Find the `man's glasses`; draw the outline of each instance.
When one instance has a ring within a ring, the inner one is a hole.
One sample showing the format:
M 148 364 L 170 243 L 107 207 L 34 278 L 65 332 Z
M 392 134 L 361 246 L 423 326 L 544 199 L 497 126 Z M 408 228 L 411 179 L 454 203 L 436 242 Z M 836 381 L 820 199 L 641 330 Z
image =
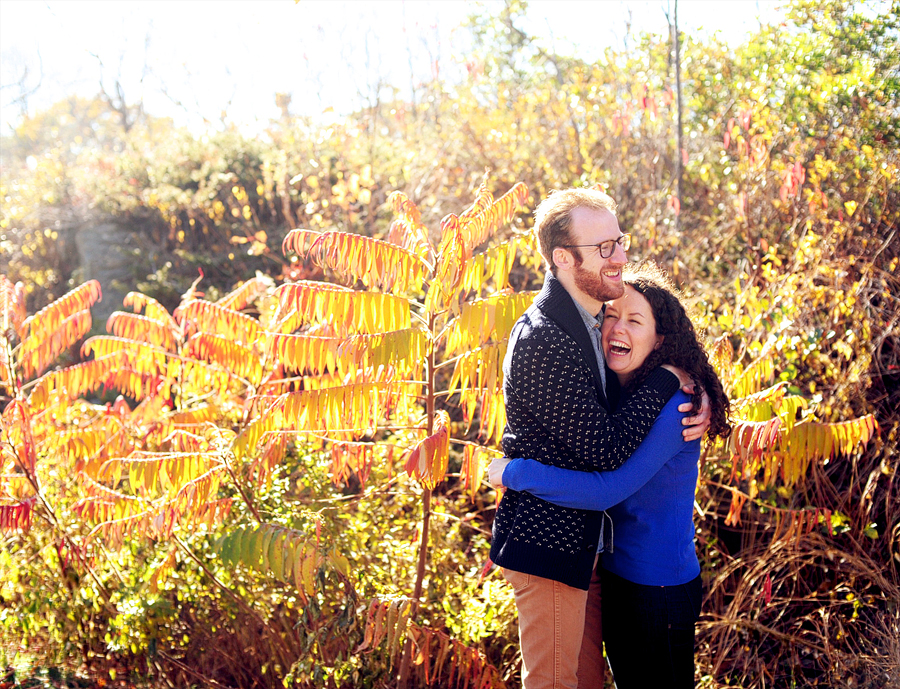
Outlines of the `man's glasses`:
M 620 245 L 625 252 L 629 249 L 631 241 L 631 235 L 626 233 L 621 235 L 616 240 L 608 240 L 597 244 L 577 245 L 559 245 L 563 248 L 574 248 L 578 247 L 585 248 L 594 248 L 598 249 L 601 257 L 605 259 L 610 257 L 614 252 L 616 244 Z

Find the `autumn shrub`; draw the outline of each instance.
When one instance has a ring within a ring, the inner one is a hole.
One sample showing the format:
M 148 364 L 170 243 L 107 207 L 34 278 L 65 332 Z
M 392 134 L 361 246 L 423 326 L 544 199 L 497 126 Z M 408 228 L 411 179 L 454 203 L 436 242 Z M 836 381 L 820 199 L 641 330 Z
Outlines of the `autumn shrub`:
M 74 208 L 148 219 L 148 238 L 169 256 L 135 280 L 139 293 L 156 298 L 135 308 L 161 332 L 195 321 L 195 330 L 153 345 L 166 350 L 166 367 L 121 357 L 103 375 L 111 408 L 97 402 L 103 386 L 77 391 L 91 402 L 47 410 L 54 422 L 35 421 L 47 435 L 92 430 L 127 442 L 101 450 L 117 480 L 93 474 L 107 490 L 130 487 L 134 466 L 112 460 L 140 447 L 162 454 L 191 449 L 210 458 L 179 477 L 192 486 L 204 467 L 221 478 L 206 501 L 223 500 L 208 522 L 184 520 L 178 543 L 148 517 L 141 537 L 127 530 L 100 548 L 119 516 L 86 509 L 72 473 L 49 468 L 85 461 L 87 450 L 59 443 L 40 448 L 45 504 L 33 508 L 57 519 L 5 535 L 3 625 L 11 639 L 24 619 L 51 654 L 90 657 L 99 664 L 128 653 L 177 684 L 199 680 L 195 673 L 226 683 L 267 686 L 287 677 L 310 686 L 383 684 L 395 675 L 406 637 L 420 648 L 474 650 L 509 683 L 518 679 L 513 605 L 496 571 L 481 576 L 494 501 L 472 476 L 473 448 L 491 445 L 500 409 L 476 393 L 492 368 L 467 357 L 463 343 L 434 374 L 436 407 L 379 439 L 399 449 L 366 454 L 374 436 L 272 442 L 261 432 L 235 464 L 222 449 L 274 412 L 265 385 L 291 377 L 257 344 L 258 369 L 229 355 L 221 339 L 243 342 L 231 322 L 270 328 L 286 285 L 309 279 L 389 292 L 378 279 L 340 262 L 355 247 L 407 242 L 408 251 L 459 256 L 469 271 L 474 255 L 485 254 L 483 297 L 500 298 L 498 245 L 456 241 L 440 219 L 465 207 L 487 168 L 500 193 L 524 181 L 534 202 L 559 186 L 602 184 L 618 200 L 620 223 L 636 237 L 631 256 L 659 260 L 689 294 L 736 407 L 737 430 L 731 445 L 706 448 L 698 496 L 698 540 L 707 594 L 699 630 L 697 679 L 705 686 L 890 686 L 898 681 L 897 442 L 900 389 L 898 195 L 896 1 L 874 15 L 864 3 L 794 1 L 784 27 L 763 27 L 740 47 L 685 36 L 681 47 L 685 151 L 677 151 L 675 76 L 670 39 L 646 35 L 592 63 L 555 53 L 522 29 L 528 5 L 509 1 L 500 13 L 473 17 L 465 81 L 426 83 L 414 102 L 388 98 L 325 124 L 285 113 L 255 140 L 229 129 L 200 138 L 151 119 L 124 131 L 102 103 L 71 100 L 22 122 L 2 170 L 2 273 L 10 278 L 3 309 L 33 313 L 76 287 L 66 238 L 55 234 L 56 221 Z M 436 413 L 459 444 L 450 444 L 446 480 L 429 490 L 402 476 L 407 453 L 435 433 Z M 540 262 L 524 242 L 500 272 L 518 293 L 539 285 Z M 412 616 L 406 584 L 416 579 L 422 540 L 421 509 L 430 491 L 429 551 L 420 610 Z M 76 362 L 73 346 L 34 353 L 48 369 L 23 375 L 20 395 L 34 397 L 37 376 Z M 324 363 L 296 374 L 279 395 L 337 383 Z M 175 504 L 163 475 L 139 474 L 131 496 Z M 29 492 L 18 475 L 4 493 L 3 514 L 20 528 Z M 72 346 L 86 333 L 83 302 L 58 324 Z M 295 555 L 290 574 L 250 550 L 274 543 Z M 150 324 L 117 316 L 117 337 L 149 337 Z M 4 322 L 5 364 L 29 351 Z M 410 671 L 422 681 L 447 668 L 425 663 L 421 651 Z M 436 283 L 406 293 L 420 317 Z M 181 436 L 153 423 L 178 412 Z M 337 339 L 329 325 L 318 322 L 303 335 Z M 231 288 L 244 279 L 253 299 L 231 298 Z M 321 594 L 303 600 L 304 577 L 311 576 Z M 388 199 L 395 189 L 413 204 L 405 211 Z M 311 542 L 323 559 L 303 569 Z M 454 281 L 457 266 L 446 261 L 440 279 Z M 678 197 L 675 162 L 683 160 L 682 194 Z M 214 301 L 229 315 L 207 319 Z M 186 306 L 184 322 L 170 318 L 178 305 Z M 9 405 L 3 423 L 20 422 Z
M 531 240 L 514 235 L 478 254 L 472 251 L 513 219 L 528 193 L 518 184 L 496 201 L 483 184 L 472 206 L 443 222 L 440 246 L 431 246 L 416 207 L 399 193 L 391 199 L 398 216 L 389 242 L 338 232 L 293 231 L 285 238 L 284 250 L 310 254 L 325 268 L 371 289 L 359 290 L 323 282 L 252 279 L 215 302 L 203 298 L 196 281 L 172 313 L 154 298 L 133 291 L 107 323 L 109 333 L 83 341 L 84 362 L 49 370 L 59 357 L 91 329 L 90 306 L 100 298 L 99 284 L 89 281 L 30 316 L 23 287 L 0 277 L 4 322 L 1 379 L 6 397 L 2 443 L 6 503 L 0 506 L 0 524 L 17 543 L 31 544 L 35 533 L 76 558 L 60 556 L 62 572 L 93 583 L 82 596 L 98 613 L 86 630 L 65 628 L 65 619 L 86 619 L 62 607 L 49 616 L 39 603 L 32 638 L 49 637 L 63 655 L 73 653 L 61 640 L 75 641 L 89 666 L 102 654 L 99 639 L 115 660 L 132 653 L 171 681 L 211 680 L 265 686 L 286 682 L 305 687 L 323 681 L 352 686 L 366 678 L 413 672 L 428 679 L 458 674 L 465 685 L 502 682 L 479 646 L 497 629 L 509 632 L 508 618 L 471 583 L 483 565 L 472 548 L 485 549 L 483 522 L 430 526 L 432 512 L 456 516 L 461 495 L 433 496 L 448 471 L 450 434 L 463 449 L 468 500 L 477 491 L 489 449 L 467 438 L 436 401 L 446 395 L 461 395 L 469 423 L 480 405 L 479 428 L 485 443 L 496 442 L 503 425 L 498 371 L 507 332 L 532 297 L 504 291 L 517 249 Z M 415 480 L 412 502 L 375 484 L 369 490 L 386 508 L 390 539 L 381 540 L 371 516 L 357 511 L 343 528 L 317 478 L 323 456 L 333 482 L 357 492 L 373 479 L 395 487 L 399 462 Z M 450 616 L 474 604 L 483 614 L 480 624 L 446 624 L 434 605 L 439 595 Z M 432 534 L 442 535 L 437 572 L 428 565 Z M 103 387 L 121 395 L 105 405 L 85 400 Z M 367 597 L 365 625 L 359 620 L 360 595 Z M 36 590 L 52 584 L 46 578 L 25 583 Z M 467 582 L 465 587 L 439 580 L 441 574 Z M 20 620 L 10 620 L 12 636 L 21 635 Z M 461 543 L 468 544 L 461 559 L 450 554 Z M 433 667 L 427 647 L 440 651 Z M 452 363 L 454 376 L 437 372 Z M 451 389 L 437 392 L 438 377 Z

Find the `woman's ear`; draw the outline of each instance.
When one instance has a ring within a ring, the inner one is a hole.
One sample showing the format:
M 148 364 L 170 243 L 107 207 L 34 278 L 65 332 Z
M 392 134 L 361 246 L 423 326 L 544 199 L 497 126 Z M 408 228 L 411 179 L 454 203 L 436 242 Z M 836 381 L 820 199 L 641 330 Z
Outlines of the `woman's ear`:
M 654 347 L 654 351 L 655 350 L 659 349 L 664 339 L 664 335 L 658 335 L 657 337 L 657 341 Z

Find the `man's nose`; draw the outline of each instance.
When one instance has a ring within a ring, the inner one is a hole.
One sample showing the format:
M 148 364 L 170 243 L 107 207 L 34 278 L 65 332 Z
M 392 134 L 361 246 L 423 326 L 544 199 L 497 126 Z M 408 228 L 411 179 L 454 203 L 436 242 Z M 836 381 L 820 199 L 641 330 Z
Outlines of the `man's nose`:
M 627 256 L 625 251 L 619 242 L 615 243 L 613 252 L 609 260 L 614 263 L 619 264 L 623 264 L 627 263 Z

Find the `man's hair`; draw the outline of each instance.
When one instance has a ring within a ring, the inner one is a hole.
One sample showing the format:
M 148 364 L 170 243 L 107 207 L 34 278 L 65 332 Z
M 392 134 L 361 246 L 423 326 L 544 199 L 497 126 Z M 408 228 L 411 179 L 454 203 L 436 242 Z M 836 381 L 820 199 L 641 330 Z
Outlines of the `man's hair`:
M 572 188 L 552 191 L 548 197 L 538 205 L 535 211 L 535 222 L 534 229 L 538 239 L 539 249 L 548 269 L 555 275 L 557 270 L 553 260 L 553 249 L 573 242 L 570 230 L 571 224 L 571 213 L 575 208 L 583 207 L 595 210 L 607 210 L 615 215 L 617 206 L 614 200 L 602 191 L 592 188 Z M 580 262 L 581 254 L 577 249 L 573 251 L 576 261 Z

